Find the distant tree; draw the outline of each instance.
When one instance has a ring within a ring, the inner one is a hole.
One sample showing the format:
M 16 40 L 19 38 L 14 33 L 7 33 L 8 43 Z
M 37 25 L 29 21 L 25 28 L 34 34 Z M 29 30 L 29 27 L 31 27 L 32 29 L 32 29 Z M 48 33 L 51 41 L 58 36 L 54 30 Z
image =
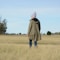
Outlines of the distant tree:
M 7 27 L 6 25 L 7 23 L 5 18 L 2 22 L 0 19 L 0 34 L 5 34 Z
M 52 34 L 49 30 L 47 33 L 47 35 L 51 35 Z
M 21 35 L 21 33 L 18 34 Z
M 4 24 L 0 23 L 0 34 L 3 34 L 3 28 L 4 30 L 3 26 L 3 25 Z

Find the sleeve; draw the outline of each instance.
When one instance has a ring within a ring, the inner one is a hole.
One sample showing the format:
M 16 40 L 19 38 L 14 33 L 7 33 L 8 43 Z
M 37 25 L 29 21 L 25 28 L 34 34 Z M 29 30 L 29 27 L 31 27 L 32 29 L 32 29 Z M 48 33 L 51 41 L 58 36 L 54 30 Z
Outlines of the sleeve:
M 32 26 L 32 21 L 30 21 L 28 29 L 28 36 L 30 34 Z

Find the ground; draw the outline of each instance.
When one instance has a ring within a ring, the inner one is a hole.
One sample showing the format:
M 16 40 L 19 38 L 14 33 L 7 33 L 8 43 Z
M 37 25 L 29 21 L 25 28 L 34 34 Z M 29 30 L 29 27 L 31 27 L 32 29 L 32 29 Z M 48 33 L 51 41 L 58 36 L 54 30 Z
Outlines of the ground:
M 0 35 L 0 60 L 60 60 L 60 35 L 53 35 L 49 36 L 45 35 L 42 35 L 42 40 L 39 40 L 38 43 L 38 47 L 34 47 L 34 43 L 32 47 L 33 48 L 29 48 L 28 41 L 29 43 L 28 38 L 28 37 L 24 35 L 23 36 L 15 35 Z

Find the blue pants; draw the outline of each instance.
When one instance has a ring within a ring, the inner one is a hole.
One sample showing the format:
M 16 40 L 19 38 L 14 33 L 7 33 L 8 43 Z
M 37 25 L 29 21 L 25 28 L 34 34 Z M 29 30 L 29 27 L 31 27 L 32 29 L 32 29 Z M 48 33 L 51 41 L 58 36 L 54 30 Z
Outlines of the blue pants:
M 32 47 L 32 40 L 30 38 L 29 42 L 29 46 Z M 34 41 L 34 46 L 37 46 L 37 41 Z

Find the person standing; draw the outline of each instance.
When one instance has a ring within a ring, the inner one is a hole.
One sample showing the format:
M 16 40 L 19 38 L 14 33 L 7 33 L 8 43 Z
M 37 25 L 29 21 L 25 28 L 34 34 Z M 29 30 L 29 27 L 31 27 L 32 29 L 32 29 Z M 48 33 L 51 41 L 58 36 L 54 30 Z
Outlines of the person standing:
M 32 47 L 32 41 L 34 41 L 34 45 L 36 48 L 37 45 L 37 41 L 41 39 L 40 32 L 41 29 L 40 22 L 36 17 L 36 11 L 32 16 L 29 24 L 28 31 L 29 42 L 29 46 Z

